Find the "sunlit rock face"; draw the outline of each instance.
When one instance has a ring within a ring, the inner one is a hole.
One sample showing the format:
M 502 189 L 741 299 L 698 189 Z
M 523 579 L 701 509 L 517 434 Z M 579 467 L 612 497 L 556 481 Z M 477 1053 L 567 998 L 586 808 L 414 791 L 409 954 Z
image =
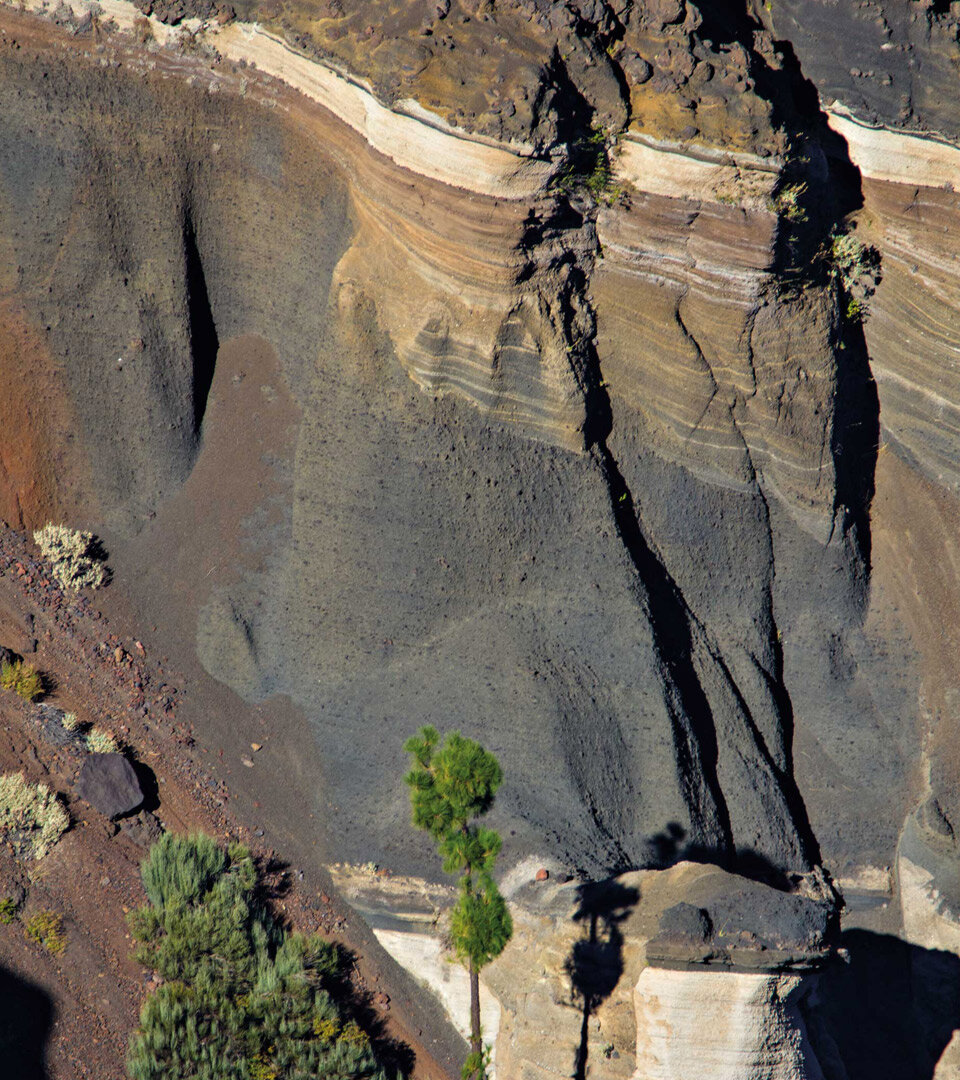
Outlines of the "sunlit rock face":
M 936 133 L 955 142 L 960 132 L 960 124 L 951 98 L 955 90 L 955 65 L 960 52 L 957 10 L 949 3 L 888 0 L 868 5 L 829 6 L 813 0 L 788 0 L 768 7 L 759 0 L 750 0 L 757 17 L 769 27 L 776 38 L 789 40 L 807 77 L 813 83 L 825 107 L 839 101 L 864 122 L 879 127 Z
M 822 5 L 791 1 L 757 14 L 780 37 L 788 37 L 860 179 L 859 203 L 853 215 L 857 236 L 880 252 L 882 276 L 864 322 L 864 338 L 879 400 L 875 496 L 870 509 L 873 541 L 867 631 L 887 641 L 900 636 L 915 657 L 905 667 L 915 684 L 903 705 L 907 731 L 884 726 L 896 740 L 903 778 L 897 803 L 902 823 L 917 805 L 932 796 L 950 822 L 960 818 L 960 782 L 955 745 L 958 684 L 954 659 L 954 611 L 957 601 L 953 535 L 957 511 L 957 378 L 960 355 L 960 326 L 956 314 L 960 283 L 955 239 L 960 203 L 956 189 L 960 166 L 953 74 L 960 54 L 957 14 L 951 5 L 892 2 L 869 8 L 846 7 L 829 14 Z M 819 834 L 826 845 L 831 827 L 815 813 Z M 820 800 L 812 791 L 807 803 L 814 805 Z
M 736 1080 L 771 1077 L 777 1080 L 821 1080 L 823 1075 L 805 1029 L 798 1003 L 810 992 L 809 979 L 799 975 L 739 973 L 706 973 L 646 967 L 641 974 L 635 993 L 638 1032 L 636 1080 L 692 1080 L 705 1074 L 724 1080 Z
M 960 486 L 956 455 L 960 415 L 960 368 L 955 300 L 960 292 L 960 267 L 952 237 L 960 220 L 960 195 L 937 186 L 867 180 L 864 185 L 863 231 L 883 252 L 883 279 L 873 301 L 865 332 L 881 401 L 884 432 L 900 457 L 955 496 Z M 956 148 L 949 162 L 955 174 L 960 167 L 960 148 Z
M 409 828 L 402 741 L 423 722 L 480 738 L 505 765 L 493 823 L 502 833 L 517 935 L 484 981 L 500 1076 L 628 1078 L 954 1076 L 957 1067 L 960 780 L 960 622 L 958 154 L 955 6 L 906 0 L 860 5 L 519 0 L 421 5 L 393 0 L 238 5 L 239 20 L 205 27 L 156 2 L 146 45 L 138 7 L 116 0 L 42 19 L 0 7 L 0 516 L 23 527 L 61 519 L 102 533 L 124 601 L 248 702 L 288 695 L 324 767 L 307 776 L 305 746 L 286 746 L 292 778 L 331 858 L 423 874 L 424 845 Z M 351 896 L 399 962 L 423 968 L 461 1024 L 464 983 L 450 975 L 434 925 L 446 903 L 431 896 L 414 934 L 395 895 L 377 910 Z M 836 914 L 819 865 L 849 883 L 848 963 L 829 962 L 825 938 L 797 937 L 799 911 Z M 880 259 L 859 312 L 835 266 L 834 241 L 850 232 Z M 516 864 L 550 865 L 549 885 L 517 887 Z M 592 891 L 565 872 L 595 877 L 633 870 Z M 773 888 L 683 859 L 733 867 Z
M 11 293 L 49 352 L 47 379 L 73 413 L 71 451 L 89 524 L 107 529 L 140 602 L 163 593 L 165 575 L 204 564 L 191 595 L 200 657 L 210 671 L 250 698 L 286 689 L 308 711 L 328 755 L 331 798 L 351 807 L 336 835 L 344 855 L 409 849 L 397 764 L 403 740 L 419 722 L 459 723 L 512 762 L 501 811 L 517 848 L 545 843 L 567 862 L 592 869 L 676 858 L 683 850 L 761 852 L 777 865 L 808 867 L 812 844 L 789 773 L 767 596 L 761 585 L 762 644 L 736 673 L 713 626 L 702 626 L 649 542 L 623 542 L 639 526 L 607 427 L 622 431 L 590 338 L 605 313 L 586 293 L 598 242 L 590 206 L 547 191 L 532 202 L 470 191 L 468 169 L 453 187 L 371 149 L 354 127 L 265 79 L 228 70 L 183 83 L 168 52 L 109 51 L 106 69 L 81 37 L 68 44 L 23 16 L 34 38 L 4 53 L 4 78 L 16 88 L 6 125 L 5 249 L 12 254 Z M 253 421 L 260 439 L 276 437 L 271 504 L 240 517 L 209 494 L 224 488 L 230 435 Z M 231 561 L 200 553 L 217 531 L 182 527 L 188 516 L 253 536 L 255 556 L 231 539 Z M 701 493 L 681 466 L 670 486 L 697 516 Z M 242 357 L 235 344 L 252 334 L 273 347 Z M 37 415 L 44 439 L 59 437 L 52 421 Z
M 821 1078 L 820 1063 L 808 1033 L 808 1013 L 815 1018 L 819 969 L 829 958 L 831 901 L 783 893 L 712 868 L 685 863 L 663 872 L 635 872 L 597 885 L 526 885 L 511 895 L 516 937 L 483 977 L 501 1005 L 496 1054 L 501 1074 L 536 1080 L 595 1073 L 611 1079 L 656 1080 L 702 1076 L 743 1077 Z
M 831 961 L 836 929 L 834 903 L 815 874 L 797 883 L 792 894 L 711 867 L 683 862 L 665 871 L 635 871 L 601 883 L 534 879 L 538 860 L 531 858 L 506 870 L 502 885 L 512 913 L 515 934 L 503 953 L 480 974 L 485 1036 L 493 1052 L 496 1077 L 529 1080 L 598 1075 L 608 1080 L 697 1076 L 697 1061 L 720 1077 L 820 1078 L 817 1053 L 808 1035 L 808 1022 L 819 1031 L 817 988 L 823 966 Z M 337 886 L 373 928 L 380 942 L 422 985 L 432 991 L 457 1025 L 469 1014 L 465 972 L 443 951 L 455 888 L 338 864 L 333 870 Z

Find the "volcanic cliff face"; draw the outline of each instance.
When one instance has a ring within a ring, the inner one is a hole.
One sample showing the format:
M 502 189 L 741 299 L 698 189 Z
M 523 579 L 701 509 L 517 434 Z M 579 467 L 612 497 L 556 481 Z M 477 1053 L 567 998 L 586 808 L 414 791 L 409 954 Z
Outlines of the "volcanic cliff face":
M 640 906 L 569 914 L 576 882 L 559 888 L 556 911 L 517 896 L 518 938 L 487 979 L 504 1067 L 581 1075 L 607 1045 L 620 1055 L 608 1075 L 678 1075 L 704 1059 L 691 1017 L 737 1015 L 709 1049 L 764 1069 L 772 1045 L 785 1075 L 861 1077 L 948 1076 L 956 963 L 960 760 L 957 743 L 958 382 L 957 5 L 901 0 L 860 4 L 462 0 L 212 4 L 78 2 L 0 14 L 0 515 L 20 526 L 62 519 L 102 534 L 116 575 L 104 605 L 125 605 L 170 648 L 246 699 L 307 717 L 311 745 L 283 747 L 297 799 L 324 824 L 324 857 L 424 873 L 423 848 L 408 828 L 401 742 L 421 723 L 463 728 L 498 754 L 508 775 L 495 813 L 508 860 L 599 875 L 690 860 L 719 863 L 790 894 L 696 866 L 625 880 Z M 849 965 L 808 980 L 805 956 L 773 958 L 759 923 L 809 906 L 828 925 L 834 901 L 822 865 L 847 892 Z M 651 913 L 659 890 L 717 935 L 657 952 Z M 605 970 L 600 997 L 577 986 L 575 958 L 588 954 Z M 723 939 L 733 896 L 744 896 L 734 954 Z M 394 948 L 423 962 L 410 934 Z M 556 1060 L 537 1057 L 547 1029 Z
M 930 797 L 948 822 L 960 820 L 951 613 L 960 603 L 954 572 L 930 574 L 955 519 L 957 382 L 954 117 L 944 103 L 958 43 L 952 9 L 905 0 L 843 12 L 820 4 L 482 2 L 240 5 L 238 23 L 198 7 L 106 1 L 38 15 L 3 10 L 0 43 L 0 349 L 11 390 L 0 409 L 0 514 L 21 525 L 61 518 L 99 530 L 113 554 L 118 590 L 248 701 L 285 693 L 309 716 L 326 769 L 314 798 L 329 822 L 332 854 L 419 869 L 421 850 L 407 834 L 401 742 L 425 721 L 478 735 L 508 766 L 498 813 L 510 856 L 535 851 L 590 874 L 706 857 L 782 883 L 821 864 L 846 876 L 892 865 L 907 814 Z M 838 274 L 833 244 L 850 231 L 863 246 L 853 276 Z M 825 46 L 847 35 L 863 61 Z

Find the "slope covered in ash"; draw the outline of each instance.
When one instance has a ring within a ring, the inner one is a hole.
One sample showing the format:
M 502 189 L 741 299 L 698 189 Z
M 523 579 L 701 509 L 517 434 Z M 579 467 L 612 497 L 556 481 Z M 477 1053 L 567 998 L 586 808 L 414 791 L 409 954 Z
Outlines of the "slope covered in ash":
M 15 407 L 0 436 L 2 514 L 29 525 L 57 515 L 102 531 L 115 557 L 115 588 L 219 679 L 250 701 L 286 693 L 307 714 L 326 769 L 302 797 L 323 809 L 335 855 L 409 868 L 420 852 L 407 830 L 401 743 L 422 722 L 477 735 L 504 760 L 508 777 L 498 811 L 510 854 L 539 851 L 592 874 L 695 855 L 778 876 L 826 862 L 835 869 L 889 865 L 904 818 L 920 796 L 922 642 L 896 611 L 898 583 L 878 593 L 875 539 L 902 525 L 873 515 L 882 409 L 870 364 L 903 327 L 882 282 L 864 331 L 830 262 L 832 245 L 873 191 L 825 114 L 803 52 L 746 5 L 694 3 L 456 3 L 238 7 L 240 17 L 262 19 L 302 53 L 349 70 L 371 116 L 384 103 L 377 153 L 347 121 L 225 55 L 229 27 L 164 50 L 71 16 L 72 38 L 6 12 L 0 54 L 0 294 L 6 372 L 26 354 L 39 401 Z M 518 173 L 546 163 L 555 179 L 529 198 L 493 196 L 471 172 L 475 147 L 510 156 Z M 464 173 L 446 184 L 389 148 L 395 118 L 418 120 Z M 152 33 L 192 12 L 156 6 Z

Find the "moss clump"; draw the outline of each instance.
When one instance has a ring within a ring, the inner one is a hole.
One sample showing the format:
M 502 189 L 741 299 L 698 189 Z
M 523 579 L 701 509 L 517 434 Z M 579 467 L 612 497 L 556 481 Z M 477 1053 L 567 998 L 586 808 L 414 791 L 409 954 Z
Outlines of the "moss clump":
M 129 916 L 140 962 L 163 976 L 164 984 L 147 999 L 129 1049 L 127 1069 L 134 1080 L 288 1080 L 312 1080 L 318 1076 L 345 1080 L 387 1080 L 374 1057 L 366 1033 L 343 1015 L 332 995 L 340 964 L 336 949 L 317 937 L 291 933 L 278 924 L 259 899 L 258 876 L 250 853 L 239 845 L 223 850 L 210 837 L 167 834 L 151 848 L 141 873 L 150 903 Z
M 76 591 L 84 587 L 95 589 L 100 587 L 107 581 L 107 571 L 92 533 L 69 529 L 63 525 L 48 524 L 43 529 L 35 531 L 33 536 L 42 553 L 52 564 L 54 577 L 64 589 Z
M 16 919 L 19 906 L 16 900 L 12 897 L 7 896 L 0 899 L 0 925 L 9 925 Z
M 43 677 L 33 666 L 21 660 L 14 661 L 4 661 L 0 667 L 0 686 L 17 694 L 26 701 L 33 701 L 40 697 L 44 691 Z
M 42 858 L 59 839 L 69 826 L 69 815 L 57 796 L 42 783 L 32 784 L 20 773 L 0 776 L 0 837 L 10 843 L 19 855 L 31 855 L 36 859 Z
M 67 940 L 62 928 L 62 920 L 60 915 L 49 911 L 41 911 L 34 914 L 27 922 L 24 927 L 24 932 L 27 938 L 42 946 L 49 952 L 55 955 L 60 955 L 67 948 Z

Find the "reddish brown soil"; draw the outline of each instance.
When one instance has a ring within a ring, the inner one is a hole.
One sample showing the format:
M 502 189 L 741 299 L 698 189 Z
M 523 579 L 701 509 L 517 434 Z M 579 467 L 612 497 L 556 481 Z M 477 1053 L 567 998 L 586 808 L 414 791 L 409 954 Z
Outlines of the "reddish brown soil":
M 47 702 L 113 729 L 157 778 L 157 816 L 169 830 L 203 829 L 223 840 L 238 839 L 247 844 L 271 867 L 277 912 L 300 930 L 317 930 L 347 946 L 355 955 L 352 977 L 359 1005 L 389 1040 L 400 1040 L 416 1060 L 411 1076 L 431 1080 L 449 1076 L 422 1046 L 420 1020 L 404 1014 L 404 989 L 397 993 L 357 947 L 369 944 L 368 934 L 326 885 L 317 889 L 317 875 L 283 865 L 283 853 L 269 849 L 245 814 L 236 810 L 229 786 L 209 774 L 189 727 L 178 717 L 189 694 L 177 673 L 138 638 L 120 636 L 90 599 L 65 596 L 34 555 L 26 537 L 4 526 L 0 531 L 0 642 L 18 650 L 56 682 Z M 45 733 L 40 709 L 4 692 L 0 696 L 0 772 L 23 770 L 31 780 L 41 780 L 64 795 L 74 824 L 45 860 L 23 867 L 8 850 L 0 851 L 0 895 L 26 888 L 25 919 L 40 909 L 61 914 L 69 946 L 57 957 L 25 939 L 22 921 L 0 927 L 0 990 L 6 1016 L 18 1002 L 42 1034 L 46 1009 L 51 1009 L 44 1075 L 36 1056 L 19 1065 L 25 1080 L 46 1075 L 51 1080 L 121 1080 L 125 1047 L 150 984 L 147 975 L 132 959 L 124 914 L 144 900 L 137 869 L 149 840 L 119 828 L 70 793 L 83 751 L 54 745 Z
M 93 510 L 89 495 L 89 486 L 79 454 L 71 450 L 71 431 L 75 429 L 70 408 L 62 393 L 62 383 L 54 371 L 54 362 L 40 334 L 17 303 L 3 298 L 0 282 L 0 370 L 7 372 L 0 400 L 0 517 L 17 525 L 76 518 L 76 509 L 84 503 L 88 516 Z M 17 375 L 29 371 L 29 379 Z

